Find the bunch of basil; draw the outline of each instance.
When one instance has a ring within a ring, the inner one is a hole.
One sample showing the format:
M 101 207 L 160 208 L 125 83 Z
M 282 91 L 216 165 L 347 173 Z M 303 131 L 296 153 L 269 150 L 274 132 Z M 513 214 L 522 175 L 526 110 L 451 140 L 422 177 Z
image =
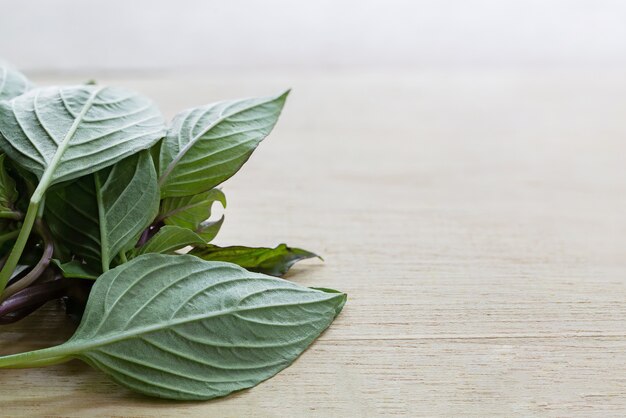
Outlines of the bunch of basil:
M 316 255 L 282 245 L 276 248 L 218 247 L 210 244 L 224 220 L 208 221 L 215 201 L 225 206 L 225 195 L 216 187 L 236 173 L 274 126 L 286 100 L 287 92 L 273 97 L 220 102 L 180 112 L 168 127 L 157 109 L 150 100 L 125 89 L 93 85 L 34 87 L 19 71 L 0 63 L 0 222 L 0 322 L 7 323 L 23 318 L 51 299 L 63 298 L 70 313 L 83 318 L 74 336 L 63 345 L 0 358 L 0 367 L 31 367 L 56 364 L 76 357 L 105 372 L 122 385 L 147 395 L 175 399 L 209 399 L 256 385 L 289 365 L 333 320 L 345 304 L 346 295 L 332 290 L 305 288 L 272 276 L 283 275 L 295 261 Z M 189 254 L 178 252 L 191 246 Z

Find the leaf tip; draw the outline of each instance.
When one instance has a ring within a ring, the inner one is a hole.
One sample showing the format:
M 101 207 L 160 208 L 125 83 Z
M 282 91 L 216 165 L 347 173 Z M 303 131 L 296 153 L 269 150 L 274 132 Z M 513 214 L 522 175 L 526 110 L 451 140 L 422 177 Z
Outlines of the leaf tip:
M 336 313 L 335 317 L 336 316 L 340 313 L 347 302 L 348 295 L 345 293 L 341 293 L 341 297 L 335 309 Z
M 290 247 L 285 244 L 280 245 L 284 245 L 288 252 L 292 252 L 298 256 L 298 261 L 301 260 L 313 258 L 317 258 L 323 262 L 325 261 L 321 256 L 315 253 L 301 248 L 291 247 Z
M 335 303 L 335 318 L 341 312 L 347 301 L 348 296 L 347 293 L 342 292 L 334 289 L 317 287 L 312 287 L 311 289 L 317 290 L 322 292 L 327 293 L 335 294 L 332 299 Z
M 281 93 L 275 96 L 275 99 L 278 100 L 285 102 L 287 98 L 291 92 L 292 88 L 288 88 Z

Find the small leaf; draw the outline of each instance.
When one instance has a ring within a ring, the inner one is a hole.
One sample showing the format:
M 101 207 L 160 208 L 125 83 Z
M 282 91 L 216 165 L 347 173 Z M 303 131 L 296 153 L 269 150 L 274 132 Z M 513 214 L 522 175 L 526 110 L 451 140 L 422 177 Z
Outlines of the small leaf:
M 118 383 L 132 390 L 156 397 L 184 400 L 203 400 L 224 396 L 232 392 L 251 387 L 271 377 L 292 363 L 331 323 L 345 303 L 346 294 L 331 293 L 305 288 L 281 279 L 250 272 L 229 263 L 207 262 L 191 256 L 148 254 L 132 260 L 104 274 L 95 282 L 81 324 L 72 338 L 61 346 L 0 358 L 0 367 L 31 367 L 62 362 L 74 357 L 83 360 L 109 375 Z
M 276 276 L 283 276 L 297 261 L 316 257 L 322 259 L 318 255 L 302 249 L 289 247 L 285 244 L 281 244 L 275 248 L 259 248 L 239 246 L 221 247 L 210 245 L 192 250 L 190 253 L 205 260 L 223 261 L 236 264 L 249 270 L 271 275 Z
M 220 202 L 225 209 L 226 205 L 226 198 L 222 191 L 218 189 L 214 189 L 196 195 L 166 198 L 162 200 L 159 215 L 159 220 L 163 220 L 167 225 L 174 225 L 193 230 L 197 229 L 200 224 L 211 216 L 211 210 L 214 202 Z
M 159 166 L 161 197 L 184 196 L 192 195 L 208 191 L 234 175 L 248 159 L 256 147 L 270 132 L 276 123 L 285 102 L 288 91 L 278 96 L 265 98 L 249 99 L 221 102 L 187 110 L 176 116 L 161 145 Z
M 92 175 L 81 178 L 64 187 L 51 190 L 47 198 L 45 216 L 55 237 L 76 256 L 86 261 L 90 268 L 99 271 L 106 271 L 109 265 L 119 252 L 133 247 L 142 231 L 150 224 L 158 212 L 159 196 L 155 170 L 148 149 L 125 159 L 113 166 Z
M 35 174 L 41 181 L 39 188 L 46 190 L 50 185 L 84 176 L 111 165 L 143 149 L 149 148 L 164 135 L 164 120 L 150 100 L 124 89 L 107 87 L 82 85 L 70 87 L 51 87 L 34 89 L 10 101 L 0 102 L 0 146 L 11 159 Z
M 162 199 L 160 211 L 157 221 L 163 221 L 165 224 L 177 226 L 191 230 L 202 236 L 205 240 L 205 243 L 211 241 L 217 234 L 223 222 L 223 218 L 215 222 L 208 222 L 212 211 L 212 207 L 215 202 L 220 202 L 225 209 L 226 205 L 226 198 L 222 191 L 218 189 L 213 189 L 206 192 L 191 196 L 173 197 Z
M 0 100 L 9 100 L 24 93 L 32 87 L 31 84 L 25 76 L 7 63 L 0 61 Z
M 154 253 L 171 254 L 178 250 L 190 245 L 201 245 L 205 244 L 204 239 L 192 231 L 188 229 L 175 226 L 164 226 L 143 246 L 131 251 L 130 257 L 134 258 L 140 255 L 150 253 Z
M 53 263 L 61 270 L 62 275 L 66 278 L 75 278 L 96 280 L 99 274 L 89 270 L 88 266 L 76 260 L 73 260 L 66 263 L 62 263 L 56 259 L 52 259 Z
M 217 235 L 224 221 L 224 215 L 220 219 L 214 222 L 206 221 L 201 223 L 197 229 L 196 228 L 196 233 L 201 237 L 202 237 L 205 243 L 208 243 L 214 239 Z

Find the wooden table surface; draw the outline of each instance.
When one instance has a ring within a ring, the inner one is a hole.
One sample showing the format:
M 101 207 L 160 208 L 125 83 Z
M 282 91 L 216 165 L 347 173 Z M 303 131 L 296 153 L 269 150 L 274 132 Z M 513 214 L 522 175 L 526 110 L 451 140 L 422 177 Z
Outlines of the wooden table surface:
M 519 72 L 499 71 L 351 74 L 250 75 L 101 77 L 98 81 L 129 86 L 153 97 L 169 117 L 180 109 L 220 99 L 273 93 L 289 86 L 295 88 L 277 128 L 238 175 L 223 186 L 230 202 L 218 244 L 274 245 L 282 241 L 319 252 L 326 262 L 310 261 L 297 266 L 287 278 L 304 285 L 337 288 L 350 294 L 346 308 L 329 330 L 289 368 L 255 388 L 206 403 L 169 403 L 131 394 L 78 361 L 43 369 L 0 371 L 0 416 L 196 416 L 200 417 L 405 416 L 626 416 L 626 78 L 619 72 Z M 0 329 L 0 353 L 10 353 L 61 343 L 73 329 L 54 302 L 26 320 Z M 84 77 L 38 77 L 37 82 L 82 81 Z

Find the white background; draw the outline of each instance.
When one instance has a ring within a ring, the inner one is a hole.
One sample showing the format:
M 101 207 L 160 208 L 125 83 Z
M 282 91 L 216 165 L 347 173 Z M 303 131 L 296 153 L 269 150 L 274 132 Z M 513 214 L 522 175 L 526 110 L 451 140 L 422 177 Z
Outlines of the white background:
M 606 0 L 420 0 L 322 0 L 310 1 L 276 0 L 253 1 L 239 0 L 220 1 L 194 0 L 74 0 L 0 0 L 0 56 L 31 73 L 109 71 L 195 72 L 306 71 L 364 70 L 489 67 L 524 68 L 566 67 L 571 68 L 626 67 L 626 2 Z

